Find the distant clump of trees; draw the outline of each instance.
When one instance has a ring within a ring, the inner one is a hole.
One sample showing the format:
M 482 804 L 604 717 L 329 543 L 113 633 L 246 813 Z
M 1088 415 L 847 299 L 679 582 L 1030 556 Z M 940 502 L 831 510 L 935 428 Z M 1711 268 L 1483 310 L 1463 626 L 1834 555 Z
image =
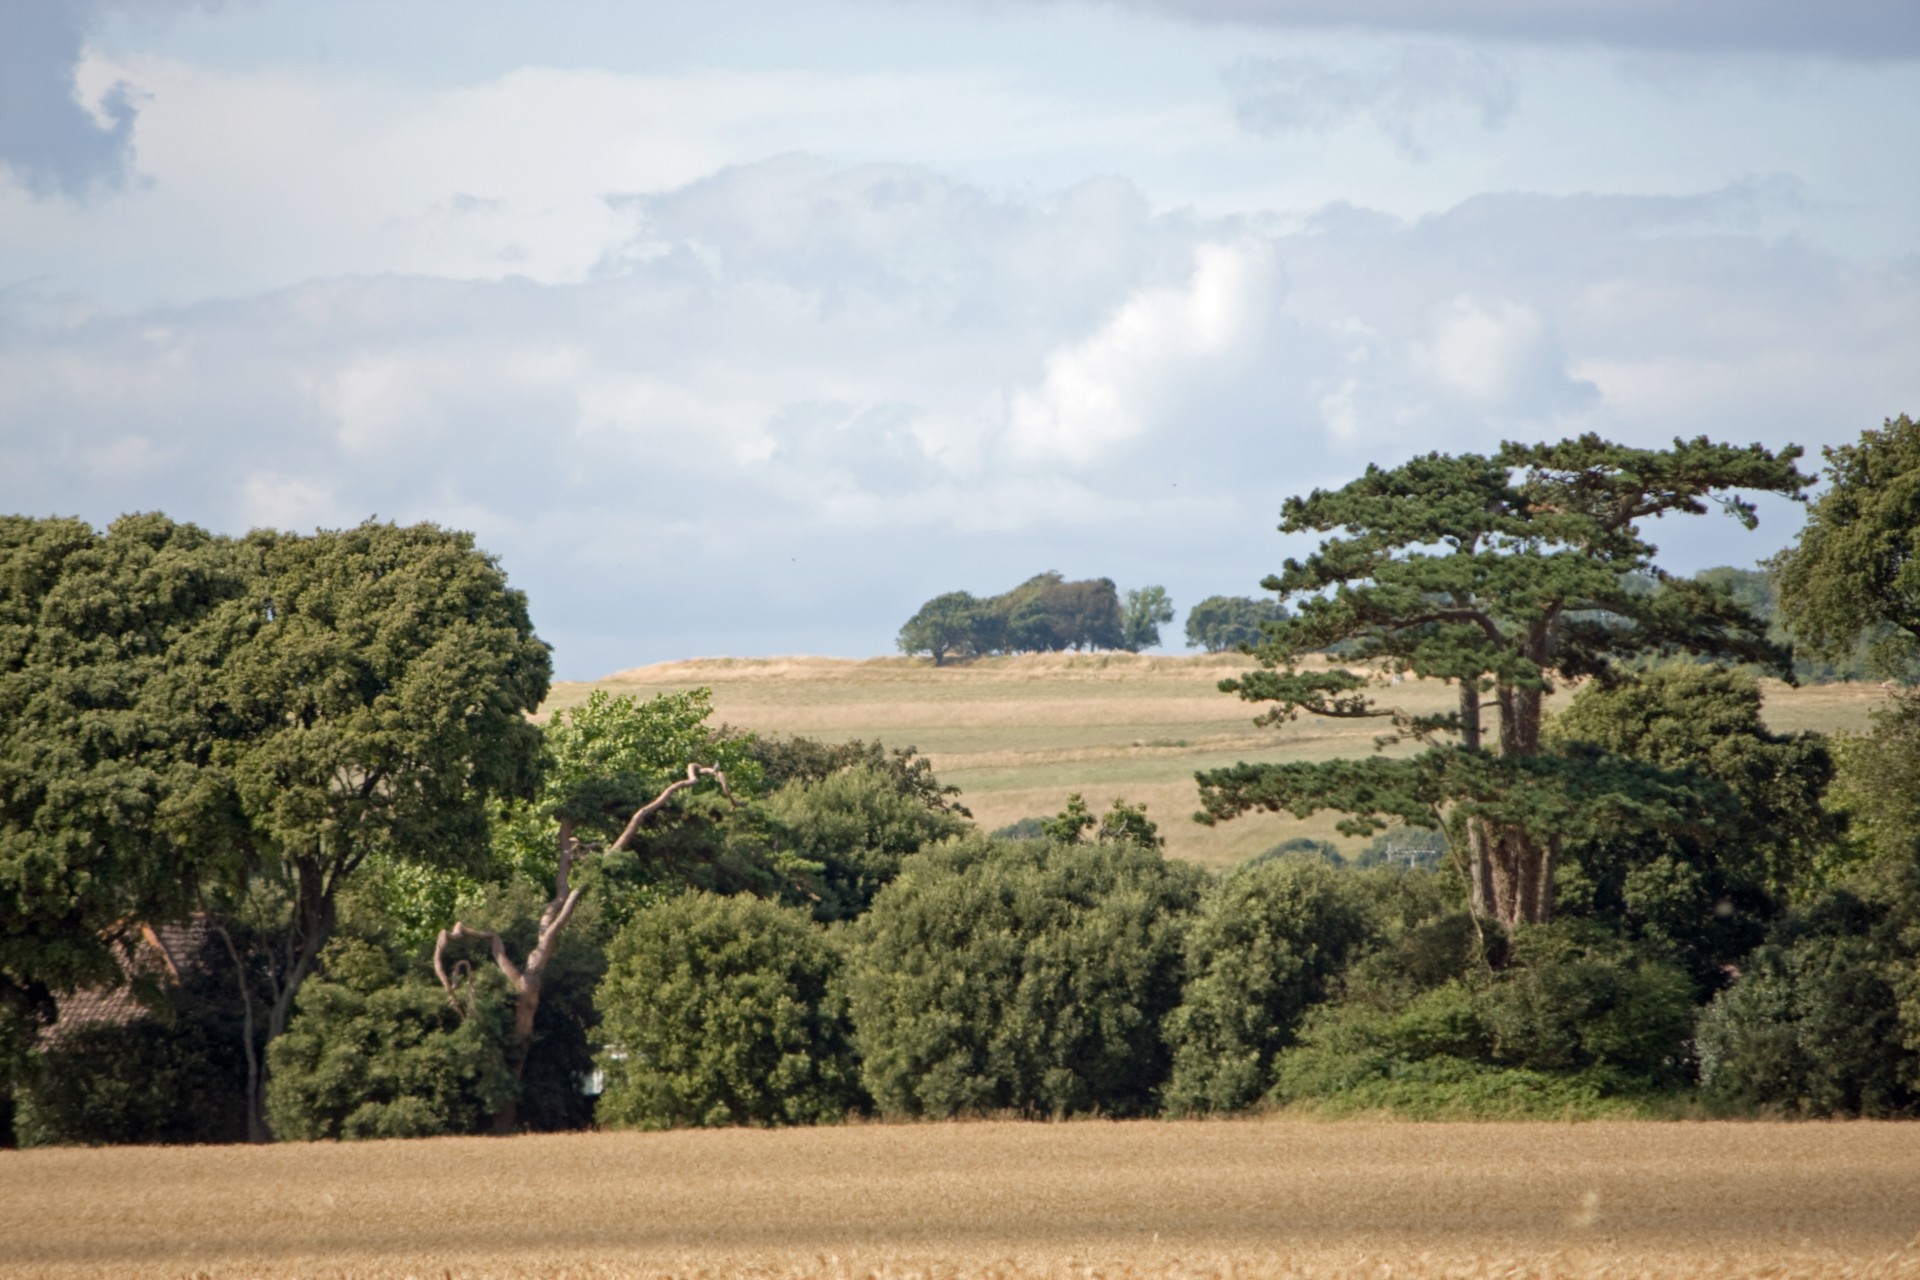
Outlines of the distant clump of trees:
M 1056 571 L 1046 571 L 997 596 L 980 598 L 964 591 L 947 592 L 926 602 L 901 629 L 897 644 L 904 654 L 929 654 L 939 666 L 947 661 L 988 655 L 1106 649 L 1136 652 L 1160 644 L 1159 626 L 1172 620 L 1173 609 L 1164 589 L 1155 585 L 1126 592 L 1124 599 L 1111 578 L 1069 580 Z
M 1258 600 L 1246 597 L 1216 595 L 1204 599 L 1189 612 L 1185 630 L 1189 647 L 1199 647 L 1210 653 L 1221 653 L 1257 644 L 1264 638 L 1263 624 L 1280 621 L 1288 617 L 1288 609 L 1276 600 Z

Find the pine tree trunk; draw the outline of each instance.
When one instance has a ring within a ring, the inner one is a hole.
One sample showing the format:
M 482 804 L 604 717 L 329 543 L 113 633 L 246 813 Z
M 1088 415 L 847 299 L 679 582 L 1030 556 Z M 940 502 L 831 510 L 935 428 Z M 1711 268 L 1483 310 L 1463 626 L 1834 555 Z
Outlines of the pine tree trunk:
M 1541 839 L 1523 827 L 1476 818 L 1468 823 L 1473 914 L 1506 927 L 1547 922 L 1551 914 L 1553 872 L 1558 850 L 1558 839 Z

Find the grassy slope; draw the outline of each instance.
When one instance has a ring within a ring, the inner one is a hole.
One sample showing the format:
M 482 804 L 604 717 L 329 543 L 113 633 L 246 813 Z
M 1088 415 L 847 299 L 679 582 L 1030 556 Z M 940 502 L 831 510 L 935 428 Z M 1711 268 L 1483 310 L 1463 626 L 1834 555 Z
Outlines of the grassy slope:
M 1307 720 L 1268 730 L 1250 723 L 1257 709 L 1216 691 L 1217 682 L 1248 667 L 1239 655 L 1180 657 L 1092 654 L 1007 657 L 936 669 L 925 659 L 886 658 L 861 661 L 813 658 L 712 659 L 662 664 L 621 672 L 600 681 L 556 685 L 547 710 L 575 705 L 594 687 L 644 696 L 703 685 L 713 688 L 718 720 L 766 734 L 802 734 L 835 740 L 855 737 L 917 747 L 934 759 L 940 778 L 963 787 L 964 801 L 987 829 L 1060 810 L 1070 792 L 1080 791 L 1098 808 L 1117 796 L 1147 804 L 1175 854 L 1213 866 L 1230 865 L 1297 834 L 1334 840 L 1353 852 L 1362 843 L 1336 835 L 1331 813 L 1300 822 L 1282 814 L 1249 817 L 1209 829 L 1188 820 L 1198 804 L 1193 771 L 1245 760 L 1319 759 L 1367 753 L 1377 725 Z M 1880 691 L 1855 684 L 1792 689 L 1769 681 L 1766 687 L 1768 721 L 1778 730 L 1863 728 Z M 1437 710 L 1451 704 L 1454 694 L 1442 685 L 1420 682 L 1398 690 L 1408 704 Z

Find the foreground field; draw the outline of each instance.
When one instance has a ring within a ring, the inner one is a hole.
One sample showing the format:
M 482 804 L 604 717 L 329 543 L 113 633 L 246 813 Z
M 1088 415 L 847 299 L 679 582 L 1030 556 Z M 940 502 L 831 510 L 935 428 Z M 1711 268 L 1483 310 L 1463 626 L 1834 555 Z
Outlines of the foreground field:
M 1920 1276 L 1920 1141 L 1911 1125 L 1724 1124 L 1434 1125 L 1242 1120 L 1236 1122 L 889 1125 L 807 1130 L 616 1134 L 227 1149 L 51 1149 L 0 1153 L 0 1276 L 75 1277 L 1128 1276 Z
M 1168 839 L 1170 853 L 1212 866 L 1229 866 L 1297 834 L 1333 840 L 1356 853 L 1361 842 L 1338 837 L 1331 814 L 1300 822 L 1284 815 L 1259 815 L 1208 829 L 1189 821 L 1198 804 L 1193 772 L 1242 760 L 1316 759 L 1369 753 L 1378 724 L 1307 719 L 1272 730 L 1252 724 L 1258 708 L 1217 692 L 1218 680 L 1247 670 L 1249 660 L 1239 655 L 1180 657 L 1093 654 L 1009 656 L 936 669 L 925 659 L 709 659 L 636 668 L 596 682 L 556 685 L 547 709 L 575 705 L 595 687 L 642 696 L 710 685 L 720 720 L 758 732 L 882 740 L 891 746 L 915 745 L 933 758 L 941 778 L 964 788 L 964 801 L 987 829 L 1060 811 L 1069 792 L 1081 791 L 1099 808 L 1118 795 L 1146 804 Z M 1795 689 L 1767 682 L 1767 718 L 1776 730 L 1863 728 L 1881 693 L 1871 686 L 1833 685 Z M 1438 683 L 1416 682 L 1398 691 L 1409 705 L 1436 712 L 1451 705 L 1455 693 Z

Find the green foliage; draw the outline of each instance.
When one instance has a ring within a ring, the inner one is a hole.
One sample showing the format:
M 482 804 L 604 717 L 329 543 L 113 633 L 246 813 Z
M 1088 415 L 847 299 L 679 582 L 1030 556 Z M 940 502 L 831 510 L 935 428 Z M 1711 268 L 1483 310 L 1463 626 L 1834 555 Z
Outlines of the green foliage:
M 1287 500 L 1281 531 L 1330 535 L 1314 553 L 1263 582 L 1298 611 L 1268 626 L 1256 652 L 1262 667 L 1220 687 L 1249 701 L 1270 704 L 1258 722 L 1279 725 L 1301 714 L 1380 721 L 1382 746 L 1411 738 L 1428 749 L 1410 758 L 1244 765 L 1200 774 L 1205 821 L 1261 808 L 1305 815 L 1329 808 L 1350 814 L 1341 829 L 1362 835 L 1395 820 L 1427 827 L 1458 819 L 1467 831 L 1476 911 L 1504 923 L 1544 921 L 1551 912 L 1552 839 L 1569 830 L 1606 823 L 1657 826 L 1685 820 L 1697 806 L 1681 787 L 1629 761 L 1555 753 L 1540 742 L 1545 695 L 1557 680 L 1609 673 L 1619 661 L 1679 652 L 1761 663 L 1786 673 L 1788 656 L 1766 639 L 1764 625 L 1722 592 L 1661 573 L 1639 527 L 1651 517 L 1704 512 L 1711 500 L 1751 526 L 1755 510 L 1737 491 L 1799 492 L 1806 480 L 1792 465 L 1799 452 L 1678 440 L 1670 450 L 1630 449 L 1587 436 L 1551 444 L 1505 445 L 1493 456 L 1429 454 L 1389 471 L 1376 467 L 1340 490 Z M 1380 692 L 1407 675 L 1448 681 L 1461 690 L 1457 710 L 1437 714 L 1395 705 Z M 1306 659 L 1337 645 L 1353 667 L 1332 669 Z M 1651 593 L 1636 583 L 1648 576 L 1661 585 Z M 1486 706 L 1495 708 L 1495 724 L 1482 725 Z
M 897 643 L 905 654 L 930 653 L 938 665 L 948 656 L 967 657 L 993 653 L 1047 652 L 1068 649 L 1119 649 L 1128 647 L 1127 623 L 1116 586 L 1109 578 L 1069 581 L 1057 572 L 1047 571 L 998 596 L 981 601 L 964 592 L 947 593 L 927 602 L 903 627 Z M 1155 618 L 1165 603 L 1163 591 L 1159 600 L 1143 604 Z
M 332 941 L 322 959 L 322 974 L 305 983 L 297 998 L 297 1012 L 286 1033 L 269 1045 L 268 1119 L 280 1140 L 395 1138 L 480 1132 L 516 1088 L 506 1060 L 508 998 L 503 985 L 486 975 L 469 990 L 470 1010 L 464 1019 L 437 985 L 405 975 L 392 957 L 370 942 L 344 937 Z
M 914 799 L 927 808 L 970 819 L 970 811 L 955 799 L 961 792 L 959 787 L 941 784 L 933 772 L 931 762 L 911 746 L 889 750 L 879 741 L 868 743 L 858 739 L 839 743 L 829 743 L 801 736 L 748 739 L 749 756 L 761 769 L 766 789 L 772 792 L 792 783 L 819 781 L 847 769 L 865 768 L 885 775 L 900 794 Z
M 1209 887 L 1185 939 L 1186 981 L 1181 1003 L 1168 1018 L 1166 1035 L 1173 1049 L 1172 1072 L 1165 1091 L 1165 1107 L 1172 1113 L 1237 1110 L 1255 1102 L 1272 1086 L 1275 1057 L 1293 1042 L 1298 1023 L 1369 933 L 1369 923 L 1345 877 L 1320 862 L 1295 858 L 1263 862 L 1234 871 Z
M 1759 688 L 1746 674 L 1682 665 L 1658 669 L 1624 680 L 1589 684 L 1550 725 L 1549 741 L 1581 744 L 1687 776 L 1710 820 L 1656 831 L 1601 831 L 1565 845 L 1559 891 L 1565 910 L 1619 927 L 1665 951 L 1707 990 L 1720 985 L 1720 970 L 1757 945 L 1792 889 L 1826 871 L 1840 845 L 1841 822 L 1823 803 L 1835 766 L 1824 741 L 1817 734 L 1775 735 L 1763 722 Z
M 1205 874 L 1130 842 L 1105 844 L 1003 843 L 975 837 L 934 847 L 911 858 L 856 926 L 848 989 L 866 1086 L 884 1115 L 944 1116 L 1011 1111 L 1034 1115 L 1141 1114 L 1151 1111 L 1170 1062 L 1160 1026 L 1178 999 L 1184 917 L 1196 904 Z
M 1676 969 L 1586 925 L 1570 922 L 1520 928 L 1501 948 L 1502 968 L 1490 969 L 1476 959 L 1480 941 L 1466 916 L 1446 913 L 1398 930 L 1390 942 L 1348 974 L 1346 995 L 1312 1010 L 1301 1029 L 1299 1046 L 1281 1055 L 1271 1099 L 1277 1103 L 1347 1111 L 1384 1108 L 1422 1116 L 1597 1114 L 1685 1083 L 1692 1014 L 1691 983 Z
M 612 845 L 635 813 L 696 763 L 724 771 L 736 802 L 747 800 L 760 788 L 762 773 L 752 739 L 710 727 L 711 690 L 698 688 L 641 699 L 594 690 L 583 705 L 557 713 L 544 728 L 545 770 L 535 796 L 496 807 L 491 835 L 498 860 L 526 883 L 552 891 L 562 821 L 570 823 L 574 838 L 588 851 Z M 595 892 L 615 921 L 685 886 L 779 892 L 799 869 L 785 865 L 746 812 L 734 809 L 714 782 L 705 781 L 674 796 L 624 851 L 578 864 L 579 877 L 596 880 Z
M 1701 1013 L 1697 1033 L 1702 1081 L 1710 1096 L 1737 1107 L 1809 1115 L 1909 1116 L 1920 1113 L 1920 876 L 1910 864 L 1822 894 L 1781 922 L 1768 942 L 1743 961 L 1741 977 Z
M 898 648 L 905 654 L 930 653 L 936 666 L 942 665 L 948 656 L 968 657 L 977 654 L 983 615 L 989 612 L 988 606 L 963 590 L 945 593 L 926 602 L 902 627 L 897 640 Z
M 1188 646 L 1202 648 L 1209 653 L 1226 652 L 1260 644 L 1265 636 L 1263 624 L 1280 621 L 1290 615 L 1288 609 L 1277 601 L 1215 595 L 1202 600 L 1189 613 L 1185 627 Z
M 1857 444 L 1824 448 L 1829 488 L 1811 503 L 1799 540 L 1771 562 L 1779 583 L 1780 604 L 1790 630 L 1814 652 L 1833 659 L 1843 658 L 1863 634 L 1874 633 L 1873 660 L 1878 669 L 1899 677 L 1920 671 L 1920 425 L 1904 414 L 1864 433 Z
M 1864 735 L 1844 735 L 1835 743 L 1839 769 L 1836 790 L 1839 804 L 1850 817 L 1853 830 L 1876 856 L 1889 860 L 1920 859 L 1920 691 L 1902 690 L 1872 714 L 1870 732 Z
M 1147 817 L 1144 804 L 1131 806 L 1122 798 L 1115 797 L 1107 813 L 1097 817 L 1090 811 L 1079 793 L 1072 793 L 1063 812 L 1050 819 L 1042 820 L 1040 836 L 1060 843 L 1129 844 L 1148 849 L 1158 849 L 1164 846 L 1164 840 L 1158 833 L 1157 825 Z
M 855 1062 L 831 990 L 838 959 L 826 933 L 799 910 L 751 898 L 689 893 L 638 913 L 614 939 L 608 976 L 598 992 L 606 1085 L 598 1110 L 602 1123 L 654 1128 L 694 1125 L 793 1124 L 836 1120 L 859 1102 Z
M 1720 566 L 1699 571 L 1693 576 L 1697 582 L 1728 595 L 1738 604 L 1766 624 L 1768 640 L 1785 647 L 1791 639 L 1780 609 L 1778 587 L 1773 574 L 1762 568 Z M 1825 657 L 1803 649 L 1794 654 L 1794 673 L 1801 682 L 1825 682 L 1867 679 L 1872 670 L 1871 645 L 1864 635 L 1850 650 Z
M 77 520 L 0 517 L 0 1000 L 18 1017 L 46 1011 L 48 990 L 118 980 L 111 948 L 128 921 L 180 919 L 192 910 L 204 883 L 237 883 L 253 848 L 223 755 L 219 697 L 209 676 L 231 648 L 220 621 L 220 609 L 248 592 L 248 574 L 231 543 L 157 515 L 124 516 L 101 535 Z
M 1157 646 L 1161 643 L 1159 627 L 1173 621 L 1175 611 L 1164 587 L 1156 585 L 1127 591 L 1124 598 L 1122 631 L 1123 639 L 1122 647 L 1136 653 Z
M 896 775 L 859 764 L 813 781 L 794 782 L 774 793 L 766 803 L 784 844 L 799 858 L 822 869 L 810 879 L 816 895 L 815 915 L 822 920 L 846 920 L 865 912 L 874 895 L 897 875 L 902 859 L 924 847 L 965 832 L 971 824 L 945 807 L 931 807 L 921 798 L 901 788 Z

